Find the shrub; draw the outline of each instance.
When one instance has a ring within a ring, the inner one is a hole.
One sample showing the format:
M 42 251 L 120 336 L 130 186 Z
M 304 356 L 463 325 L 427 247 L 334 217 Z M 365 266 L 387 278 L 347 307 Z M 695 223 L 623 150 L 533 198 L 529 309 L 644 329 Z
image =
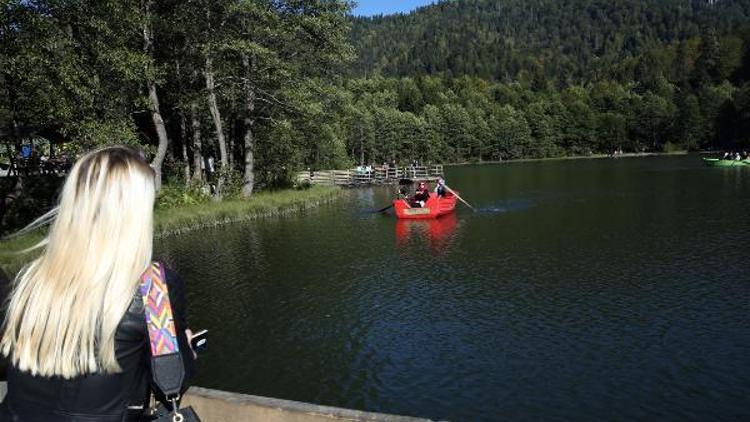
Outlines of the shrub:
M 682 146 L 675 144 L 671 142 L 666 142 L 663 146 L 663 152 L 668 153 L 680 152 L 681 151 L 685 149 Z
M 158 195 L 156 203 L 158 208 L 174 208 L 189 205 L 196 205 L 207 202 L 210 198 L 208 186 L 201 183 L 192 183 L 187 186 L 176 184 L 163 185 L 161 190 Z

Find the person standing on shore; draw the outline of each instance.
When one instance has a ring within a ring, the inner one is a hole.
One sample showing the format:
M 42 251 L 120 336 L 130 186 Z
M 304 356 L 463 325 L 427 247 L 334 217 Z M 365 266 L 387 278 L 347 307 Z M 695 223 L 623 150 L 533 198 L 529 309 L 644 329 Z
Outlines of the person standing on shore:
M 7 395 L 0 409 L 0 421 L 87 421 L 116 422 L 141 420 L 148 405 L 151 379 L 149 359 L 150 345 L 144 310 L 144 301 L 139 290 L 142 274 L 152 267 L 153 211 L 155 192 L 155 173 L 140 153 L 127 147 L 110 147 L 87 153 L 75 164 L 63 186 L 59 206 L 31 224 L 25 232 L 52 220 L 49 236 L 37 246 L 45 248 L 40 256 L 23 269 L 13 283 L 7 310 L 0 349 L 9 360 Z M 194 355 L 189 345 L 192 334 L 187 327 L 184 288 L 176 274 L 167 268 L 164 275 L 173 314 L 176 339 L 187 380 L 192 376 Z

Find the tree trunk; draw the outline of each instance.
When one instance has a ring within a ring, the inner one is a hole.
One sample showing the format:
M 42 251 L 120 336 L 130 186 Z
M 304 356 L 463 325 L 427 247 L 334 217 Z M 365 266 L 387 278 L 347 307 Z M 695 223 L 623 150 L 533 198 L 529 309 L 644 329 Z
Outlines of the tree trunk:
M 146 81 L 148 92 L 149 104 L 149 108 L 152 119 L 155 126 L 159 142 L 156 154 L 151 164 L 155 171 L 155 181 L 157 191 L 161 189 L 162 183 L 162 165 L 167 152 L 169 142 L 164 122 L 160 112 L 159 101 L 156 89 L 156 84 L 153 78 L 151 64 L 146 64 Z M 143 49 L 150 61 L 154 59 L 153 54 L 153 35 L 151 30 L 150 13 L 151 0 L 146 0 L 142 2 L 144 15 L 143 32 L 143 38 L 144 40 Z
M 360 165 L 364 165 L 364 158 L 365 156 L 364 151 L 364 147 L 363 130 L 361 124 L 359 128 L 360 130 Z
M 220 111 L 218 107 L 215 91 L 215 86 L 214 75 L 212 65 L 212 58 L 207 54 L 204 69 L 206 83 L 208 104 L 214 125 L 220 152 L 220 158 L 221 164 L 219 168 L 219 173 L 217 193 L 220 197 L 224 179 L 224 169 L 227 165 L 228 161 L 227 150 Z
M 193 143 L 193 153 L 194 167 L 193 180 L 199 183 L 202 179 L 202 171 L 203 159 L 202 155 L 201 126 L 198 116 L 198 108 L 196 103 L 192 103 L 190 116 L 191 120 Z
M 157 191 L 161 189 L 162 181 L 162 167 L 169 143 L 165 126 L 163 119 L 159 110 L 159 103 L 156 91 L 156 84 L 152 81 L 148 81 L 149 99 L 149 105 L 151 109 L 151 113 L 152 119 L 156 128 L 159 143 L 157 152 L 151 164 L 155 171 L 156 177 L 156 187 Z
M 246 54 L 242 54 L 242 61 L 245 72 L 245 79 L 243 87 L 245 97 L 243 127 L 244 167 L 242 197 L 248 198 L 252 195 L 254 188 L 254 141 L 253 126 L 254 122 L 253 115 L 255 108 L 256 95 L 250 84 L 249 78 L 250 76 L 250 65 L 249 58 Z
M 16 157 L 17 153 L 15 152 L 15 148 L 10 144 L 6 143 L 6 152 L 8 156 L 10 166 L 8 170 L 7 176 L 19 175 L 18 163 L 16 161 Z
M 230 168 L 234 168 L 235 141 L 234 141 L 236 134 L 236 126 L 233 118 L 233 122 L 227 130 L 227 136 L 229 144 L 228 147 L 228 164 Z
M 22 138 L 20 128 L 18 121 L 14 117 L 12 121 L 14 137 L 14 141 L 16 158 L 20 156 L 22 157 L 22 149 L 23 151 Z M 27 159 L 16 160 L 15 167 L 16 173 L 19 177 L 23 175 L 28 176 L 29 174 L 29 164 Z
M 15 88 L 18 86 L 14 80 L 13 76 L 9 72 L 5 72 L 4 77 L 6 97 L 10 106 L 11 125 L 10 130 L 13 135 L 13 149 L 10 144 L 6 144 L 10 167 L 8 173 L 8 177 L 14 172 L 17 176 L 21 176 L 19 167 L 20 163 L 16 159 L 17 155 L 21 152 L 21 132 L 17 117 L 17 93 Z
M 184 112 L 180 111 L 179 113 L 180 125 L 181 155 L 182 153 L 183 168 L 186 187 L 190 182 L 190 165 L 189 161 L 187 144 L 188 144 L 187 140 L 186 117 Z

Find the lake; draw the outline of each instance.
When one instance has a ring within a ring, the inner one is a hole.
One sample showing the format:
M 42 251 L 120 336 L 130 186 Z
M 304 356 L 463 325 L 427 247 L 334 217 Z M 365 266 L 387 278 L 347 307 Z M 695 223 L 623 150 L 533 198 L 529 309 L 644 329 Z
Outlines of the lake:
M 397 222 L 394 216 L 367 213 L 390 203 L 394 186 L 348 190 L 338 202 L 301 214 L 200 231 L 158 241 L 157 250 L 188 283 L 191 327 L 209 329 L 209 351 L 202 356 L 197 386 L 357 409 L 458 421 L 525 420 L 748 420 L 750 410 L 750 168 L 706 168 L 696 156 L 663 157 L 532 162 L 446 167 L 447 182 L 479 210 L 475 213 L 460 204 L 456 215 L 430 222 Z

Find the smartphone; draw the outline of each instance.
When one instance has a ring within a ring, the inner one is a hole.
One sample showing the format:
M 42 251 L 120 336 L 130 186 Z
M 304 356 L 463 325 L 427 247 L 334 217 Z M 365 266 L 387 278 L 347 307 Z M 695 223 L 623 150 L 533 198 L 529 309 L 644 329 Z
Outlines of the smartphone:
M 208 330 L 203 330 L 194 334 L 190 342 L 192 349 L 197 353 L 201 353 L 205 352 L 207 345 L 207 334 Z

